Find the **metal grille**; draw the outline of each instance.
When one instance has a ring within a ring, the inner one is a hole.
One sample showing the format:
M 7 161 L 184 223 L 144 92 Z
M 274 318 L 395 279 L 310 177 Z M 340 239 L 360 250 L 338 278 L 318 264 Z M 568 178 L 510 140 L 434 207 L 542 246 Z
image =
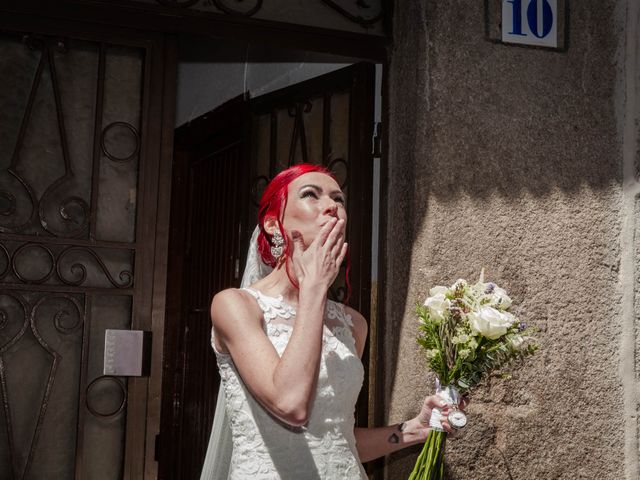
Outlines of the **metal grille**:
M 305 162 L 325 165 L 333 172 L 346 195 L 348 220 L 346 237 L 349 243 L 349 259 L 342 266 L 339 274 L 329 291 L 329 298 L 341 302 L 345 301 L 349 293 L 346 278 L 346 266 L 350 266 L 349 277 L 351 292 L 348 303 L 366 318 L 370 318 L 371 304 L 371 241 L 372 167 L 371 144 L 373 120 L 373 89 L 374 65 L 360 63 L 252 100 L 253 125 L 252 166 L 250 192 L 252 208 L 249 225 L 256 223 L 258 202 L 268 181 L 279 171 L 296 163 Z M 356 409 L 357 425 L 366 426 L 368 422 L 368 406 L 369 384 L 364 384 Z M 367 345 L 363 357 L 367 378 L 369 373 L 369 350 Z
M 385 8 L 384 2 L 377 0 L 360 0 L 350 1 L 320 0 L 329 10 L 338 14 L 349 21 L 366 28 L 370 28 L 383 20 Z M 205 3 L 198 0 L 152 0 L 161 5 L 174 8 L 193 8 L 197 10 L 210 10 L 213 6 L 213 11 L 238 17 L 251 17 L 260 13 L 263 7 L 263 0 L 255 0 L 247 2 L 246 0 L 209 0 Z M 288 5 L 283 1 L 280 9 L 292 10 L 304 19 L 304 15 L 295 11 L 295 5 Z
M 130 328 L 136 293 L 135 264 L 141 245 L 135 242 L 141 139 L 142 93 L 145 51 L 140 48 L 40 35 L 3 33 L 0 37 L 1 80 L 4 87 L 0 93 L 0 219 L 0 457 L 0 479 L 60 479 L 79 478 L 116 479 L 122 477 L 128 388 L 126 379 L 102 376 L 102 359 L 105 328 Z
M 292 102 L 290 98 L 283 101 L 274 96 L 270 101 L 269 96 L 256 100 L 254 107 L 254 123 L 257 141 L 253 149 L 256 170 L 252 177 L 251 190 L 252 218 L 257 220 L 257 208 L 264 189 L 269 182 L 278 172 L 298 163 L 310 163 L 324 165 L 334 173 L 342 190 L 349 196 L 350 105 L 351 85 L 348 78 L 346 84 L 336 89 L 314 89 L 312 84 L 309 92 L 303 95 L 301 91 L 297 99 Z M 346 281 L 346 263 L 330 290 L 330 297 L 334 300 L 342 302 L 346 299 L 348 292 Z M 348 202 L 347 211 L 349 217 L 357 211 L 350 207 L 352 202 Z M 352 228 L 349 223 L 347 239 Z M 320 86 L 320 82 L 312 82 Z M 355 203 L 357 209 L 361 205 Z

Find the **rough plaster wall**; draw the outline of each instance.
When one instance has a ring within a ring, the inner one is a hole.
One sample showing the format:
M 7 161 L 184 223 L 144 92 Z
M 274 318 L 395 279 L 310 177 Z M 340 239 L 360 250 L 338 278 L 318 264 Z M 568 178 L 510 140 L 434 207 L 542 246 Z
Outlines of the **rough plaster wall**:
M 623 204 L 623 151 L 637 132 L 624 113 L 632 107 L 624 89 L 626 0 L 571 2 L 570 49 L 565 53 L 493 44 L 484 40 L 484 3 L 476 0 L 426 1 L 398 0 L 395 9 L 394 42 L 388 79 L 390 128 L 388 205 L 394 205 L 387 226 L 387 333 L 385 348 L 388 421 L 397 422 L 414 416 L 423 396 L 434 389 L 415 341 L 417 331 L 413 308 L 434 284 L 450 284 L 460 276 L 474 280 L 483 266 L 489 279 L 509 290 L 523 319 L 540 327 L 541 352 L 514 371 L 510 381 L 492 379 L 473 394 L 469 427 L 447 445 L 449 479 L 637 479 L 637 436 L 634 372 L 625 367 L 634 354 L 623 334 L 633 335 L 633 305 L 630 312 L 623 307 L 629 275 L 633 276 L 633 226 L 625 215 L 634 216 L 633 196 L 626 211 Z M 388 458 L 388 479 L 406 479 L 419 451 L 415 447 Z M 631 231 L 631 242 L 620 247 L 622 233 Z

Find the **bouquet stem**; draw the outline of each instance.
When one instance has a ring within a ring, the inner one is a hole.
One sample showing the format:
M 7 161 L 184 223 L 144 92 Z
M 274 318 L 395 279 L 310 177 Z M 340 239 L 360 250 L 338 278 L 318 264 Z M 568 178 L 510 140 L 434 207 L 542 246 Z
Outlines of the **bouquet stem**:
M 431 429 L 423 448 L 410 475 L 409 480 L 444 480 L 444 460 L 446 436 L 446 432 Z

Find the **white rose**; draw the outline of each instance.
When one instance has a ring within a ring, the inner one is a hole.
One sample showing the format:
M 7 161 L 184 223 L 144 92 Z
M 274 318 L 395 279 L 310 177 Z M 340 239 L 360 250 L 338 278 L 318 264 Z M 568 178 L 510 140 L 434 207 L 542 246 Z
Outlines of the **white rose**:
M 511 298 L 507 294 L 505 290 L 501 288 L 496 286 L 492 293 L 492 300 L 495 305 L 499 305 L 502 309 L 506 309 L 510 307 L 512 303 Z
M 430 316 L 434 319 L 432 320 L 441 321 L 445 318 L 445 314 L 449 308 L 451 304 L 450 300 L 446 298 L 442 292 L 438 294 L 427 298 L 424 304 L 429 310 Z
M 508 328 L 512 326 L 514 316 L 499 311 L 494 308 L 484 305 L 479 311 L 468 313 L 471 329 L 481 335 L 490 339 L 496 339 L 505 334 Z
M 505 319 L 509 322 L 510 326 L 514 325 L 514 324 L 519 322 L 517 318 L 517 317 L 509 312 L 501 312 L 501 313 Z
M 432 288 L 431 288 L 429 292 L 429 296 L 432 297 L 441 294 L 446 295 L 446 294 L 449 290 L 449 288 L 444 286 L 436 286 Z

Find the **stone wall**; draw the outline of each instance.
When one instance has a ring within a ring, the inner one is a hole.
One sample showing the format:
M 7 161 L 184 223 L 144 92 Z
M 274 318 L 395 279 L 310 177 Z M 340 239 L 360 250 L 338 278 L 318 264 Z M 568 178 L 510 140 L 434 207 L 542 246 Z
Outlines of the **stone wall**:
M 635 312 L 640 312 L 635 293 L 640 278 L 636 242 L 637 148 L 639 105 L 638 31 L 639 3 L 635 0 L 571 1 L 569 49 L 563 52 L 498 44 L 484 40 L 484 2 L 477 0 L 398 0 L 395 6 L 394 41 L 388 75 L 388 204 L 394 208 L 387 218 L 387 254 L 384 291 L 386 297 L 385 360 L 388 422 L 397 422 L 413 416 L 433 385 L 416 342 L 415 304 L 425 298 L 431 285 L 450 284 L 460 277 L 475 280 L 484 266 L 487 278 L 505 288 L 515 301 L 515 313 L 540 328 L 540 353 L 513 371 L 510 380 L 491 379 L 474 393 L 469 411 L 470 426 L 447 445 L 449 479 L 562 479 L 635 480 L 638 476 Z M 387 458 L 387 479 L 406 479 L 419 450 L 414 448 Z

